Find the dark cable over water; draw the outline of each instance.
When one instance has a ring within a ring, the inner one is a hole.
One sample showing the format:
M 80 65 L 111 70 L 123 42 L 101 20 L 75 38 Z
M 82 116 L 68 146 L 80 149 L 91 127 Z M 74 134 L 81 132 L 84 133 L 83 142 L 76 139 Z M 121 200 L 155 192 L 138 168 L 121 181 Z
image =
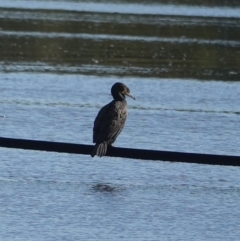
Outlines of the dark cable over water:
M 240 166 L 240 157 L 238 156 L 207 154 L 192 153 L 174 152 L 168 151 L 150 150 L 127 148 L 112 147 L 107 150 L 106 156 L 116 157 L 137 159 L 157 161 L 183 162 L 188 163 L 193 163 L 214 165 L 235 166 Z M 10 148 L 14 148 L 32 150 L 43 151 L 56 152 L 76 154 L 90 155 L 93 148 L 93 145 L 76 144 L 70 143 L 52 142 L 35 140 L 19 139 L 0 137 L 0 147 Z

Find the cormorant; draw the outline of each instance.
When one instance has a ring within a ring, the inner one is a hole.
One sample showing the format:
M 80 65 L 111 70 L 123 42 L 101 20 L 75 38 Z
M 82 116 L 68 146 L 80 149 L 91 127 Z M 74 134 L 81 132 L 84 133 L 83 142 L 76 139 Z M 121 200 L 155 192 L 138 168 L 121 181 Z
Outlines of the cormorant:
M 92 158 L 96 155 L 101 157 L 106 154 L 108 145 L 112 145 L 122 130 L 124 126 L 127 116 L 127 103 L 125 99 L 126 95 L 134 99 L 136 98 L 131 95 L 129 88 L 125 84 L 117 82 L 112 86 L 111 91 L 114 100 L 109 103 L 103 107 L 99 112 L 94 122 L 93 133 L 93 143 L 97 143 L 96 144 L 91 154 Z

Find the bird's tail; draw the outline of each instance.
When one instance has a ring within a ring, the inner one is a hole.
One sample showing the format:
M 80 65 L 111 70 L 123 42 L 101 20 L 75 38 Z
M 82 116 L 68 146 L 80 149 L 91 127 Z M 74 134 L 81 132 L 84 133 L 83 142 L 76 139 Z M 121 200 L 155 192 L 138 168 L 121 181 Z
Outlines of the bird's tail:
M 104 156 L 105 155 L 107 151 L 108 144 L 107 142 L 103 142 L 101 143 L 97 143 L 94 147 L 93 152 L 92 150 L 91 156 L 94 157 L 96 155 L 100 157 Z

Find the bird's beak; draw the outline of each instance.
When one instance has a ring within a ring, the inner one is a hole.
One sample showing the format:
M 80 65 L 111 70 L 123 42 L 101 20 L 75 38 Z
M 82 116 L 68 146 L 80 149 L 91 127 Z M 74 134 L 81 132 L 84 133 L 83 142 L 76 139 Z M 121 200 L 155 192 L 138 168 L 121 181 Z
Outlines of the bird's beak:
M 132 93 L 126 93 L 124 94 L 130 97 L 135 100 L 137 99 L 132 95 L 130 94 Z

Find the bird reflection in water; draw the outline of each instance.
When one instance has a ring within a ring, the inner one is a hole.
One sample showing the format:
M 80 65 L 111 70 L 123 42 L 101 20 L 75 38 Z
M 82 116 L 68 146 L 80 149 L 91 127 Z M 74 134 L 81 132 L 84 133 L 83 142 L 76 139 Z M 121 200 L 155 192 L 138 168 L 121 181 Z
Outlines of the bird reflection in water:
M 98 183 L 100 184 L 93 185 L 92 188 L 94 191 L 103 192 L 113 192 L 117 190 L 117 188 L 113 186 L 112 186 L 109 184 L 104 184 Z

